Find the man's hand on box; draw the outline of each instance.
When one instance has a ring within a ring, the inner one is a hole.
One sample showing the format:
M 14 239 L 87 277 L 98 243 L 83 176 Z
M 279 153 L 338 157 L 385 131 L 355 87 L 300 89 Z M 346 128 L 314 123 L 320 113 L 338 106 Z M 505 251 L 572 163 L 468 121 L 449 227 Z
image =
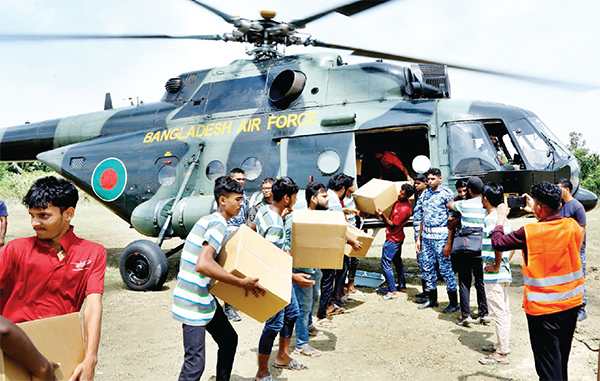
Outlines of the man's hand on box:
M 242 279 L 242 286 L 245 290 L 245 295 L 248 296 L 248 292 L 251 292 L 256 297 L 263 296 L 265 295 L 267 290 L 262 286 L 257 282 L 259 282 L 259 278 L 252 277 L 246 276 L 246 277 Z
M 357 251 L 361 250 L 362 246 L 362 244 L 360 241 L 352 239 L 349 239 L 348 242 L 355 251 Z
M 292 274 L 292 280 L 294 283 L 300 287 L 309 287 L 314 285 L 315 281 L 311 279 L 311 275 L 310 274 L 302 273 L 296 273 Z
M 77 366 L 73 372 L 72 376 L 70 377 L 69 381 L 86 381 L 94 379 L 95 367 L 91 362 L 85 360 Z

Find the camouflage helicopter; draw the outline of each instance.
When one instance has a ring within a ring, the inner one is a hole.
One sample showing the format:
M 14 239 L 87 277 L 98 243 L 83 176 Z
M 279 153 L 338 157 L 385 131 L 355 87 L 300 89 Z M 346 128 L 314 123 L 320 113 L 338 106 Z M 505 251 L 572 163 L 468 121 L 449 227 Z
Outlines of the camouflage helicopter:
M 595 207 L 598 197 L 579 186 L 580 170 L 576 159 L 533 113 L 519 108 L 487 102 L 449 99 L 451 94 L 447 67 L 502 75 L 506 73 L 416 59 L 328 43 L 299 34 L 297 30 L 309 23 L 334 12 L 349 16 L 388 1 L 357 1 L 291 22 L 275 21 L 275 12 L 261 11 L 261 19 L 253 20 L 231 16 L 199 1 L 191 0 L 234 26 L 233 32 L 222 35 L 184 36 L 193 39 L 240 42 L 252 44 L 251 59 L 236 60 L 229 65 L 185 73 L 167 81 L 165 94 L 159 102 L 114 109 L 109 95 L 103 111 L 7 128 L 0 132 L 0 161 L 40 160 L 87 192 L 145 236 L 158 237 L 156 242 L 144 240 L 133 242 L 123 251 L 120 261 L 121 274 L 126 285 L 135 290 L 160 289 L 167 275 L 167 256 L 176 253 L 176 248 L 166 255 L 160 247 L 165 239 L 173 237 L 185 238 L 196 221 L 211 210 L 213 181 L 233 167 L 240 167 L 246 171 L 246 192 L 258 192 L 264 177 L 291 176 L 302 186 L 310 180 L 326 182 L 332 174 L 343 172 L 357 178 L 359 185 L 381 174 L 377 153 L 392 151 L 406 164 L 412 174 L 431 167 L 442 168 L 445 185 L 452 185 L 459 179 L 477 175 L 488 181 L 502 182 L 508 194 L 519 194 L 529 190 L 531 184 L 543 180 L 551 181 L 563 177 L 571 178 L 575 186 L 575 195 L 588 210 Z M 284 55 L 277 48 L 290 45 L 311 46 L 348 50 L 356 55 L 416 63 L 407 68 L 380 61 L 348 65 L 335 53 Z M 164 35 L 26 35 L 25 39 L 109 39 L 172 38 Z M 404 179 L 400 172 L 386 175 L 389 180 Z

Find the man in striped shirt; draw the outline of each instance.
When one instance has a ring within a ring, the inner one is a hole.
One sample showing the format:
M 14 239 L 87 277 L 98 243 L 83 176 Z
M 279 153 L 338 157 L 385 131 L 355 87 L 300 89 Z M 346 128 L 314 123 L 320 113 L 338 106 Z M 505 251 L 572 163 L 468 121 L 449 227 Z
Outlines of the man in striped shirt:
M 487 323 L 491 321 L 488 315 L 488 310 L 483 277 L 483 267 L 481 255 L 481 251 L 461 251 L 453 253 L 452 258 L 453 265 L 459 276 L 460 300 L 461 317 L 457 323 L 461 325 L 468 326 L 469 324 L 478 322 Z M 481 189 L 483 185 L 480 177 L 472 176 L 467 180 L 467 190 L 469 197 L 467 200 L 459 201 L 451 201 L 446 205 L 450 210 L 461 213 L 461 228 L 475 228 L 483 230 L 486 211 L 482 203 Z M 479 318 L 473 319 L 470 315 L 470 307 L 469 305 L 472 274 L 475 280 L 475 287 L 477 294 L 478 308 Z
M 258 368 L 255 379 L 262 381 L 272 381 L 276 380 L 269 374 L 268 363 L 276 335 L 280 334 L 278 354 L 273 365 L 277 368 L 293 370 L 303 370 L 307 368 L 290 357 L 289 348 L 295 323 L 299 314 L 299 309 L 293 287 L 289 305 L 266 321 L 258 346 Z M 292 178 L 285 176 L 273 182 L 273 201 L 271 205 L 265 205 L 258 212 L 251 228 L 283 251 L 285 236 L 283 219 L 291 212 L 296 199 L 299 188 Z
M 172 309 L 172 317 L 182 323 L 185 355 L 179 380 L 199 380 L 204 370 L 205 362 L 205 332 L 209 332 L 219 347 L 216 374 L 218 380 L 230 380 L 237 343 L 237 335 L 220 306 L 208 290 L 211 278 L 243 288 L 257 297 L 266 293 L 265 289 L 258 284 L 259 279 L 251 277 L 240 278 L 225 271 L 215 260 L 220 250 L 229 219 L 239 213 L 242 204 L 243 190 L 242 185 L 230 178 L 223 176 L 215 181 L 214 195 L 219 209 L 213 214 L 203 217 L 196 223 L 186 239 L 181 255 L 177 284 L 175 288 Z

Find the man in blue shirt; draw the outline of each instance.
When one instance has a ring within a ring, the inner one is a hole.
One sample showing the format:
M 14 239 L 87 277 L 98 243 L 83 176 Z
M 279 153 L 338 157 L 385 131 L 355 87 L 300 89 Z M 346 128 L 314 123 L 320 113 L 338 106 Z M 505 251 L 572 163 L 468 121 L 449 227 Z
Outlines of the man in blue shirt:
M 4 202 L 0 200 L 0 247 L 4 246 L 5 242 L 5 237 L 7 230 L 7 219 L 8 215 L 7 208 Z
M 426 292 L 428 300 L 419 306 L 419 309 L 430 308 L 438 306 L 437 297 L 437 285 L 436 262 L 439 266 L 439 270 L 446 284 L 447 292 L 452 295 L 457 293 L 457 284 L 449 256 L 444 256 L 443 251 L 447 241 L 448 233 L 447 225 L 449 212 L 446 206 L 454 197 L 453 192 L 447 187 L 441 185 L 442 175 L 439 168 L 431 168 L 427 173 L 428 188 L 419 199 L 422 209 L 422 218 L 421 227 L 416 244 L 417 253 L 422 253 L 424 273 L 426 282 Z M 456 306 L 450 305 L 444 309 L 444 313 L 452 312 Z
M 583 238 L 583 242 L 580 251 L 580 257 L 585 278 L 586 272 L 586 256 L 585 252 L 586 244 L 586 216 L 585 209 L 581 203 L 576 199 L 572 195 L 573 186 L 570 180 L 561 177 L 555 184 L 562 190 L 562 206 L 558 214 L 563 217 L 575 219 L 582 228 Z M 586 319 L 587 315 L 585 311 L 585 307 L 588 299 L 586 290 L 584 294 L 581 308 L 578 312 L 577 320 L 580 321 Z

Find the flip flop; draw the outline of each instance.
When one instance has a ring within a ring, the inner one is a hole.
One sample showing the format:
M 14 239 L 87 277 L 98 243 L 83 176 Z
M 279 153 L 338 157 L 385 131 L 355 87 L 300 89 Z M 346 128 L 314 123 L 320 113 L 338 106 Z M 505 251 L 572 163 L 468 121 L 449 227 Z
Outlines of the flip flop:
M 392 300 L 400 298 L 399 297 L 398 295 L 394 296 L 393 297 L 392 293 L 388 293 L 384 295 L 380 298 L 380 299 L 384 301 Z
M 490 355 L 484 357 L 479 359 L 479 363 L 483 365 L 487 365 L 504 364 L 509 364 L 509 360 L 508 359 L 502 360 L 496 358 Z
M 300 371 L 308 369 L 304 364 L 299 363 L 294 359 L 293 359 L 286 365 L 274 364 L 274 367 L 279 369 L 283 369 L 294 370 Z
M 322 327 L 331 328 L 335 328 L 338 326 L 330 320 L 328 319 L 323 319 L 315 322 L 315 325 Z
M 345 313 L 345 309 L 343 307 L 335 306 L 335 307 L 331 312 L 327 312 L 327 315 L 336 315 Z
M 319 335 L 320 335 L 324 334 L 315 327 L 313 325 L 311 329 L 311 327 L 308 328 L 309 336 L 315 337 Z
M 316 349 L 309 345 L 305 346 L 307 347 L 301 348 L 295 348 L 293 353 L 300 354 L 310 357 L 317 357 L 322 356 L 323 352 L 317 349 Z

